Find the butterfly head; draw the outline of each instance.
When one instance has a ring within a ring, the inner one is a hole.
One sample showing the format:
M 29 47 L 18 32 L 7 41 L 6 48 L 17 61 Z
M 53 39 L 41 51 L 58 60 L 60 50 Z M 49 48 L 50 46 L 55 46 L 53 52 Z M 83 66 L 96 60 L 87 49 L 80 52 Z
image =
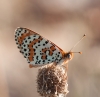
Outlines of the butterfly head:
M 67 64 L 68 62 L 68 61 L 72 60 L 72 59 L 74 55 L 74 53 L 78 53 L 82 54 L 82 52 L 67 52 L 67 54 L 66 52 L 64 56 Z
M 70 61 L 73 57 L 74 53 L 73 55 L 73 52 L 67 52 L 69 53 L 65 53 L 65 56 L 66 60 Z

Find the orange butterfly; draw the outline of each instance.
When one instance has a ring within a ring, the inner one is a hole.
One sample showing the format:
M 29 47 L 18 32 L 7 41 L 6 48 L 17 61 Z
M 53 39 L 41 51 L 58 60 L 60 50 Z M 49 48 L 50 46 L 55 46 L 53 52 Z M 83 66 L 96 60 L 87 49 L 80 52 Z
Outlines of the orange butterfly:
M 65 52 L 60 48 L 52 42 L 43 37 L 37 33 L 26 28 L 24 28 L 20 27 L 16 29 L 15 34 L 15 40 L 17 45 L 20 50 L 20 51 L 27 60 L 30 65 L 28 66 L 32 67 L 36 67 L 46 65 L 50 63 L 56 62 L 54 63 L 57 65 L 64 62 L 64 64 L 68 63 L 68 61 L 70 61 L 73 57 L 73 53 L 82 53 L 80 52 L 71 52 L 71 50 L 83 39 L 85 35 L 80 39 L 80 41 L 78 41 L 70 51 L 66 53 L 67 52 Z

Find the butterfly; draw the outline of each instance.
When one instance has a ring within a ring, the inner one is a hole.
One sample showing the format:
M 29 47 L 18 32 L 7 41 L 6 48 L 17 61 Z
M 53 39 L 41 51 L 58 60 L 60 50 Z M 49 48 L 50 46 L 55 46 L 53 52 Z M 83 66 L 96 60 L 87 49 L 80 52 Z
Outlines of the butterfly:
M 71 52 L 71 50 L 68 52 L 63 51 L 62 49 L 55 44 L 49 40 L 45 38 L 39 34 L 29 29 L 21 27 L 18 27 L 15 31 L 15 39 L 17 46 L 24 57 L 26 58 L 30 68 L 35 67 L 43 66 L 51 63 L 55 63 L 57 65 L 63 63 L 65 64 L 69 62 L 73 57 L 73 53 L 74 53 L 76 52 Z M 81 38 L 81 39 L 72 49 L 82 40 L 85 35 Z M 81 53 L 80 51 L 79 53 Z

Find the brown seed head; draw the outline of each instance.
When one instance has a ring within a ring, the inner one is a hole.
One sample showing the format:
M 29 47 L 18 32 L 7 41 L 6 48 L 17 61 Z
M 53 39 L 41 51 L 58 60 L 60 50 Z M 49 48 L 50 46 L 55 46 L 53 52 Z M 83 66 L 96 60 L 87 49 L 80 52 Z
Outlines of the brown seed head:
M 66 95 L 68 92 L 67 76 L 66 68 L 65 68 L 62 66 L 55 66 L 54 64 L 52 65 L 48 65 L 43 67 L 39 69 L 37 79 L 37 90 L 40 95 L 44 97 L 62 97 L 66 96 Z

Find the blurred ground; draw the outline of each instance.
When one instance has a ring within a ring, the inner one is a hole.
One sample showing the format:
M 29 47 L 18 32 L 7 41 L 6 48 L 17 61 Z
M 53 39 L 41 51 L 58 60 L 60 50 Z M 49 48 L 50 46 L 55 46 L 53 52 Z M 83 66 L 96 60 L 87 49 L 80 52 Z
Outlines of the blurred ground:
M 53 1 L 49 0 L 23 0 L 10 0 L 0 0 L 0 97 L 39 97 L 39 93 L 38 95 L 36 85 L 36 80 L 37 72 L 38 68 L 32 69 L 28 68 L 28 64 L 21 54 L 20 55 L 19 51 L 16 46 L 14 39 L 14 32 L 17 27 L 26 27 L 39 33 L 43 36 L 52 41 L 64 50 L 69 51 L 74 44 L 81 38 L 84 33 L 88 35 L 87 36 L 73 51 L 82 51 L 83 53 L 82 55 L 76 54 L 75 55 L 73 59 L 69 64 L 68 77 L 69 91 L 70 91 L 67 97 L 100 97 L 100 0 L 57 0 Z

